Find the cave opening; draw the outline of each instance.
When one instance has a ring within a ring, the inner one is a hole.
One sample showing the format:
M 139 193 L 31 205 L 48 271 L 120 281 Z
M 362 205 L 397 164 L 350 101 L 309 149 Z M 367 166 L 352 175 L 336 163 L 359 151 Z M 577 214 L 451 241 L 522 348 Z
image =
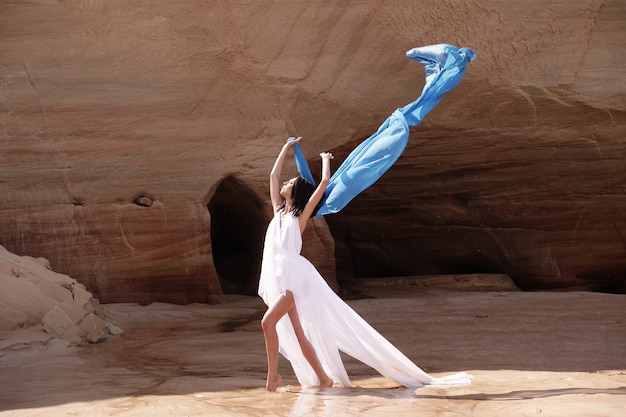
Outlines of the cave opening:
M 233 176 L 228 176 L 220 182 L 207 206 L 211 216 L 211 239 L 214 264 L 224 293 L 231 294 L 254 295 L 257 291 L 258 281 L 262 256 L 263 240 L 268 220 L 263 207 L 263 203 L 256 193 L 245 184 Z

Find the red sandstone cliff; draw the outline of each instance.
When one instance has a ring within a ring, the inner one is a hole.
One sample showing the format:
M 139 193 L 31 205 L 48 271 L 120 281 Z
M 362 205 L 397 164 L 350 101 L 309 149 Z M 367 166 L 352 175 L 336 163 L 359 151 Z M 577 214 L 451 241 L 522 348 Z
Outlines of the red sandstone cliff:
M 565 287 L 623 290 L 626 268 L 626 164 L 626 88 L 625 3 L 617 1 L 485 1 L 444 3 L 433 1 L 258 1 L 246 3 L 177 1 L 41 0 L 0 4 L 0 156 L 0 244 L 15 253 L 48 258 L 53 269 L 76 278 L 104 302 L 127 301 L 220 302 L 223 290 L 253 293 L 263 232 L 268 220 L 266 175 L 285 137 L 300 134 L 309 157 L 327 149 L 335 152 L 337 164 L 359 141 L 373 132 L 391 111 L 415 99 L 423 87 L 423 69 L 403 56 L 411 47 L 442 42 L 473 48 L 479 57 L 470 64 L 465 78 L 413 132 L 406 153 L 382 179 L 339 214 L 318 220 L 306 235 L 312 258 L 334 283 L 333 234 L 337 249 L 337 267 L 341 276 L 413 275 L 456 272 L 505 272 L 524 288 Z

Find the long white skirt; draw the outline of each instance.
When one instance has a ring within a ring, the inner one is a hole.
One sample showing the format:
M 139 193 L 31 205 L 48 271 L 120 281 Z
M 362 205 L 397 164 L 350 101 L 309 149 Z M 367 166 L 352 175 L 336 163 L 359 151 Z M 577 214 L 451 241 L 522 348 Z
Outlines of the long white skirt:
M 454 386 L 471 384 L 472 376 L 463 372 L 439 378 L 432 377 L 417 366 L 363 319 L 331 289 L 313 265 L 299 253 L 301 241 L 297 220 L 284 224 L 282 230 L 276 216 L 268 228 L 259 290 L 259 294 L 267 305 L 271 306 L 281 294 L 291 290 L 305 335 L 312 344 L 327 374 L 337 383 L 346 387 L 352 386 L 340 356 L 341 351 L 370 366 L 383 375 L 406 387 L 420 387 L 426 385 L 439 385 Z M 289 360 L 300 383 L 304 388 L 320 385 L 315 373 L 304 357 L 288 316 L 284 315 L 277 325 L 280 353 Z

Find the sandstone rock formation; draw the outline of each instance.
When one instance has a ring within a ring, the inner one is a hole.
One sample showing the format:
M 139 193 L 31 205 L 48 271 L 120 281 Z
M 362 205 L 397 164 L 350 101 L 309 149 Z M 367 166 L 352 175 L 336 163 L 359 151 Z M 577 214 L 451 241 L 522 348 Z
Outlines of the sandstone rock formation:
M 0 333 L 11 332 L 11 337 L 0 336 L 3 346 L 39 340 L 46 341 L 51 338 L 62 338 L 74 344 L 99 342 L 111 336 L 117 336 L 122 333 L 98 302 L 84 286 L 68 276 L 51 271 L 47 260 L 43 258 L 21 257 L 11 253 L 0 245 L 0 286 L 2 290 L 2 301 L 0 305 Z M 29 332 L 25 337 L 21 332 Z
M 624 157 L 626 131 L 625 34 L 626 5 L 622 2 L 590 0 L 572 3 L 545 1 L 412 2 L 385 0 L 334 2 L 321 1 L 179 2 L 84 0 L 40 0 L 0 4 L 0 72 L 1 122 L 0 243 L 17 254 L 48 258 L 53 269 L 76 278 L 103 302 L 222 302 L 224 291 L 251 293 L 255 290 L 262 234 L 269 218 L 266 175 L 280 145 L 286 136 L 299 135 L 314 167 L 319 151 L 332 150 L 337 164 L 362 139 L 373 133 L 390 112 L 416 98 L 423 84 L 423 68 L 403 56 L 414 46 L 444 42 L 473 48 L 478 55 L 462 82 L 414 131 L 406 152 L 391 171 L 340 214 L 317 220 L 305 240 L 313 244 L 313 260 L 336 286 L 332 240 L 336 241 L 338 277 L 487 272 L 508 273 L 521 288 L 572 287 L 623 291 L 625 271 L 626 199 Z

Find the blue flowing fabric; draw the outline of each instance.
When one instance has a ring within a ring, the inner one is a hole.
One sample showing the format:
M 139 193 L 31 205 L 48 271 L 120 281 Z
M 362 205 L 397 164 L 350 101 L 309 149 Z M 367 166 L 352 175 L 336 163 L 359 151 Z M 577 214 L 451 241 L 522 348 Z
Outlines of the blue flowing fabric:
M 419 125 L 428 112 L 439 103 L 444 94 L 452 89 L 461 81 L 466 68 L 466 64 L 475 58 L 475 52 L 468 48 L 459 48 L 446 44 L 439 44 L 415 48 L 406 52 L 406 56 L 421 63 L 425 68 L 426 81 L 421 95 L 417 100 L 393 112 L 375 133 L 355 148 L 331 178 L 323 199 L 315 214 L 317 216 L 336 213 L 345 207 L 352 199 L 379 179 L 398 159 L 408 143 L 409 127 Z M 299 145 L 295 144 L 294 148 L 297 168 L 301 176 L 316 184 Z

